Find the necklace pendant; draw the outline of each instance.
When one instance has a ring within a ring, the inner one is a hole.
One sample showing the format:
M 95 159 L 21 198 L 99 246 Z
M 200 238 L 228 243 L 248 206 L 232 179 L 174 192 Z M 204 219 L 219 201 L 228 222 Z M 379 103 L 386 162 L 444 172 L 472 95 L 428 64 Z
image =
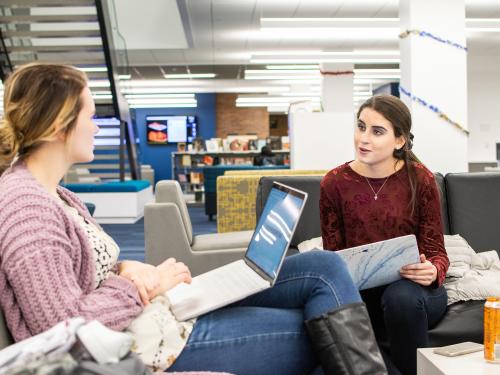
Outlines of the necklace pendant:
M 378 199 L 378 195 L 376 195 L 378 194 L 374 195 L 374 200 L 377 200 Z

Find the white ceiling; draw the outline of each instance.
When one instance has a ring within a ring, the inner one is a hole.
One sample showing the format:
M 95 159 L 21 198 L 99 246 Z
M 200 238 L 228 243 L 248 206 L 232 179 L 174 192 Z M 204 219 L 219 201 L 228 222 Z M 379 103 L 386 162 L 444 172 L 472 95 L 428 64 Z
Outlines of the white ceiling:
M 265 63 L 256 63 L 254 58 L 260 54 L 277 55 L 293 51 L 307 51 L 307 57 L 317 56 L 317 52 L 340 52 L 380 50 L 399 51 L 398 30 L 387 31 L 373 30 L 368 33 L 364 30 L 355 29 L 312 34 L 302 31 L 271 31 L 263 29 L 263 18 L 398 18 L 399 0 L 143 0 L 139 1 L 107 0 L 115 4 L 119 31 L 125 36 L 130 70 L 121 73 L 132 73 L 132 80 L 122 82 L 122 87 L 130 93 L 139 91 L 145 95 L 161 95 L 165 93 L 233 92 L 249 96 L 291 96 L 296 93 L 319 98 L 319 77 L 313 82 L 299 82 L 288 79 L 244 79 L 246 69 L 266 69 Z M 500 32 L 484 33 L 467 33 L 468 56 L 495 56 L 500 62 Z M 500 18 L 500 0 L 466 0 L 466 18 Z M 358 94 L 369 95 L 373 88 L 398 79 L 360 80 L 356 84 L 356 78 L 363 75 L 356 73 L 353 99 L 355 104 L 364 98 Z M 163 79 L 163 73 L 216 73 L 216 79 Z M 398 68 L 398 63 L 387 65 L 355 65 L 355 68 Z M 287 110 L 287 104 L 275 107 L 268 106 L 269 111 L 283 112 Z M 299 99 L 289 98 L 289 102 Z
M 398 0 L 177 0 L 143 0 L 139 1 L 116 1 L 119 29 L 126 39 L 130 66 L 248 65 L 253 51 L 305 50 L 342 51 L 356 49 L 399 49 L 398 35 L 385 37 L 373 34 L 367 35 L 325 35 L 321 37 L 261 30 L 261 17 L 291 17 L 295 18 L 312 17 L 362 17 L 367 18 L 398 17 Z M 468 41 L 469 51 L 473 54 L 500 54 L 500 33 L 469 34 Z M 500 0 L 467 0 L 466 5 L 466 17 L 471 18 L 500 18 Z M 186 34 L 192 38 L 192 46 L 185 48 L 178 45 L 184 43 Z M 184 29 L 179 29 L 182 15 L 184 15 Z

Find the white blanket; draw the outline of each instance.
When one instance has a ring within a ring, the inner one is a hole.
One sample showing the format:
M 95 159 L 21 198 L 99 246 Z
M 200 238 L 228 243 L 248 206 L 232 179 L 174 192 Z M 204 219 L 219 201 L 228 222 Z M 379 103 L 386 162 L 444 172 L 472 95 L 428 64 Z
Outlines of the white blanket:
M 500 262 L 498 254 L 495 250 L 480 253 L 476 253 L 461 236 L 457 235 L 450 236 L 445 235 L 445 246 L 450 262 L 450 266 L 447 273 L 445 283 L 445 287 L 448 293 L 448 305 L 459 301 L 476 300 L 483 300 L 490 296 L 500 296 Z
M 483 300 L 490 296 L 500 296 L 500 262 L 498 254 L 495 250 L 480 253 L 476 253 L 460 235 L 444 235 L 445 246 L 450 262 L 450 266 L 447 273 L 444 285 L 448 294 L 448 305 L 459 301 L 476 300 Z M 318 237 L 303 242 L 298 245 L 299 252 L 303 252 L 315 249 L 323 249 L 322 238 Z

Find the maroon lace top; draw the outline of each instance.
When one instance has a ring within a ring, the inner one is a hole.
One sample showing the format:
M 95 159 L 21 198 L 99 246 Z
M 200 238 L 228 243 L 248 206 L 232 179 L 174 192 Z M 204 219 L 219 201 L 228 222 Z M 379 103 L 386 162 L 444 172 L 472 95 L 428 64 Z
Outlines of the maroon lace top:
M 415 234 L 420 252 L 437 268 L 437 279 L 434 286 L 441 285 L 444 281 L 449 262 L 444 245 L 439 192 L 433 174 L 422 164 L 414 163 L 417 179 L 417 190 L 414 214 L 409 204 L 411 196 L 408 174 L 405 167 L 391 175 L 383 187 L 386 178 L 368 178 L 373 190 L 378 193 L 376 198 L 365 177 L 358 174 L 346 163 L 330 171 L 321 181 L 320 206 L 321 227 L 324 249 L 339 250 L 410 234 Z

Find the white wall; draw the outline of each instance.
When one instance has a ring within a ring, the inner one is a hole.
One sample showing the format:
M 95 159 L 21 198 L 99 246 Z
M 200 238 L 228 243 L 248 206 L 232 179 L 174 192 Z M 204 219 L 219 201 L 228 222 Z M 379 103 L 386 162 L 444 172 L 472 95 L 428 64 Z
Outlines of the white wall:
M 289 113 L 289 125 L 290 147 L 291 151 L 290 160 L 292 169 L 298 169 L 313 170 L 322 169 L 329 170 L 341 164 L 354 159 L 354 147 L 353 143 L 354 125 L 354 113 L 348 113 L 314 112 L 313 113 L 303 112 Z
M 500 56 L 480 56 L 468 55 L 468 125 L 470 133 L 468 141 L 468 162 L 496 162 L 496 143 L 500 143 Z

